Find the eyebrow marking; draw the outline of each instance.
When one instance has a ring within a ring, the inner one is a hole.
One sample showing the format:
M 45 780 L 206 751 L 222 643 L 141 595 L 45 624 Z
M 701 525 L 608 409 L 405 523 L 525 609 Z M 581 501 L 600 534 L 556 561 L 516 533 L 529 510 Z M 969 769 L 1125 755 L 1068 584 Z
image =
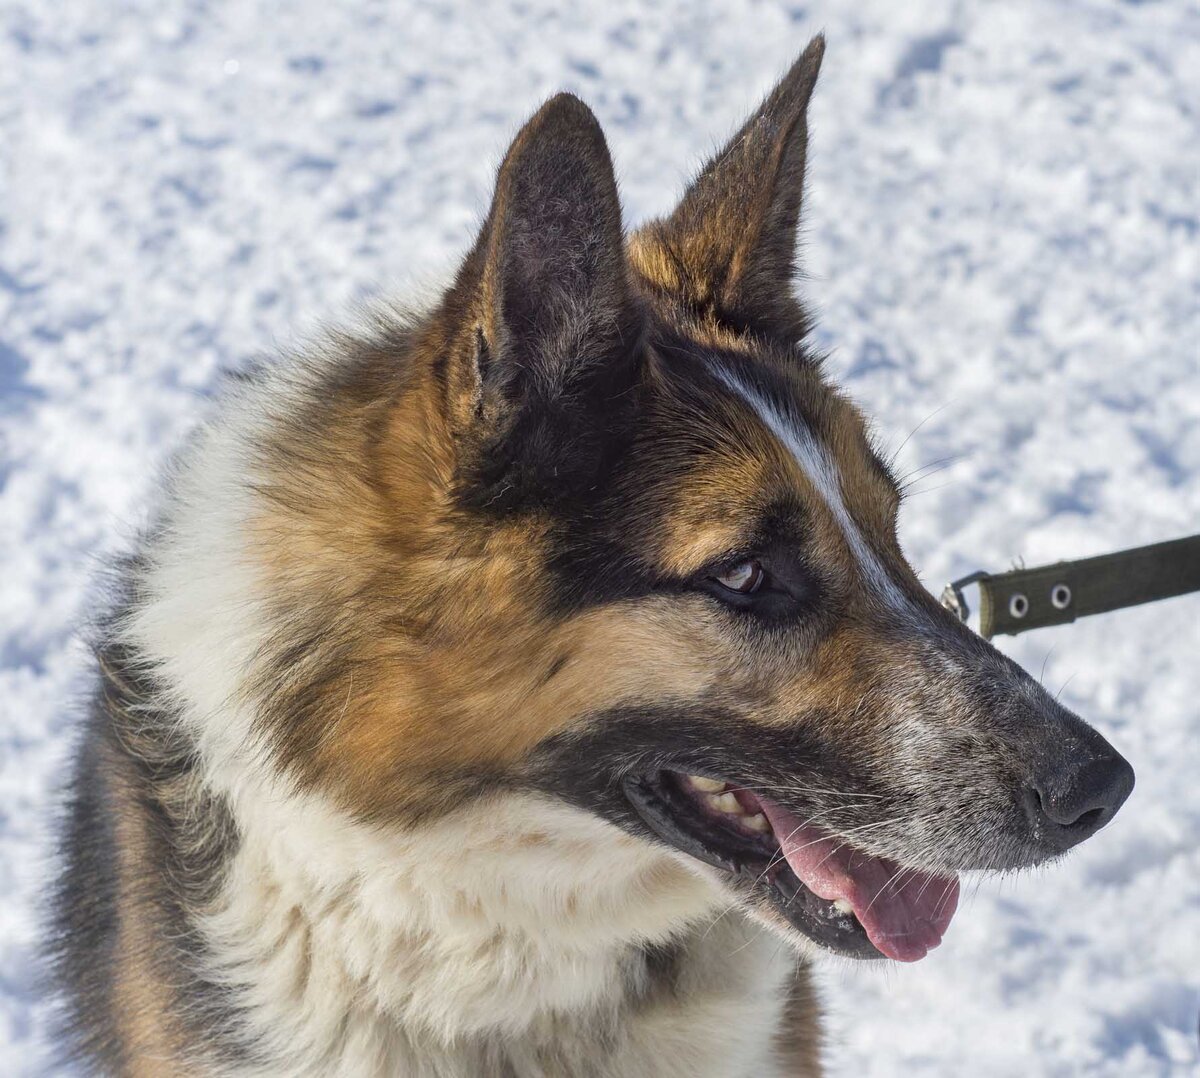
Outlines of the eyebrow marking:
M 774 406 L 721 367 L 712 366 L 713 372 L 721 382 L 749 404 L 773 435 L 787 448 L 823 499 L 841 530 L 853 554 L 875 591 L 898 613 L 914 614 L 912 605 L 867 543 L 845 505 L 836 464 L 807 427 L 789 420 Z

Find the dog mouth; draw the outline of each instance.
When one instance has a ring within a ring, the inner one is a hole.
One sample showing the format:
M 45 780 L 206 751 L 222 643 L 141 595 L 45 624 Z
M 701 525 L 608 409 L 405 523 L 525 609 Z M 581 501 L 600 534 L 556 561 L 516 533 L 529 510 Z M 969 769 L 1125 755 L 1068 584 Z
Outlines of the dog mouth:
M 915 962 L 939 945 L 957 906 L 959 891 L 958 877 L 908 868 L 888 858 L 868 854 L 831 832 L 736 783 L 710 777 L 664 771 L 625 780 L 625 796 L 647 825 L 666 843 L 732 876 L 745 889 L 766 900 L 789 925 L 825 949 L 844 956 L 866 959 L 890 958 L 902 962 Z

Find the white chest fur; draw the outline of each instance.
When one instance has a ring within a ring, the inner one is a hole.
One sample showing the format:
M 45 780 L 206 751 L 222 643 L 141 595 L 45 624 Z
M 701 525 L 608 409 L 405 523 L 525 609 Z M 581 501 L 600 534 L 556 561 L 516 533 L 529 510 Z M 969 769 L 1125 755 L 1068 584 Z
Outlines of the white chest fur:
M 217 974 L 234 989 L 248 1020 L 248 1039 L 263 1051 L 260 1073 L 284 1075 L 539 1076 L 730 1076 L 771 1074 L 772 1043 L 794 958 L 760 927 L 725 907 L 714 886 L 687 867 L 595 819 L 537 799 L 512 797 L 483 805 L 410 836 L 372 831 L 311 800 L 288 795 L 263 800 L 249 819 L 245 800 L 239 807 L 244 838 L 216 907 L 204 922 Z

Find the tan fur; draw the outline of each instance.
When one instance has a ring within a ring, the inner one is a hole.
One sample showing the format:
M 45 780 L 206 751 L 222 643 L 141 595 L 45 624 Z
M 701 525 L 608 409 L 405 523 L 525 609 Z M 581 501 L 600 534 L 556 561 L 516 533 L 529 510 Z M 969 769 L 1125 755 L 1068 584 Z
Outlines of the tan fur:
M 194 1073 L 187 1048 L 170 1005 L 177 988 L 160 964 L 155 962 L 160 926 L 146 890 L 146 864 L 151 855 L 146 836 L 147 823 L 137 803 L 134 783 L 124 776 L 129 768 L 128 759 L 109 751 L 105 763 L 113 777 L 118 813 L 114 822 L 120 850 L 117 864 L 120 916 L 113 974 L 114 1012 L 125 1045 L 130 1078 L 156 1078 L 168 1071 L 183 1078 Z
M 821 1055 L 823 1044 L 820 1007 L 808 967 L 802 966 L 795 971 L 789 987 L 785 1009 L 777 1036 L 780 1052 L 781 1075 L 791 1078 L 818 1078 L 822 1072 Z

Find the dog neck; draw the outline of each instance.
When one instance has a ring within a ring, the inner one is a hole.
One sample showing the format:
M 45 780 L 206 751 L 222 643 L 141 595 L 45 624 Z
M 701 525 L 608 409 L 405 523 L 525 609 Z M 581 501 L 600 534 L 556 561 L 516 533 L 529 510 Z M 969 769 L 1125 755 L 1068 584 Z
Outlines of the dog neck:
M 368 1049 L 382 1066 L 491 1043 L 550 1039 L 560 1024 L 614 1028 L 625 1008 L 655 991 L 655 962 L 688 928 L 713 915 L 715 895 L 708 883 L 669 858 L 601 823 L 533 798 L 511 797 L 472 807 L 414 832 L 390 832 L 357 822 L 314 798 L 294 795 L 259 798 L 242 790 L 234 810 L 242 837 L 217 901 L 202 923 L 215 978 L 236 988 L 258 1049 L 301 1073 L 306 1065 L 360 1066 Z

